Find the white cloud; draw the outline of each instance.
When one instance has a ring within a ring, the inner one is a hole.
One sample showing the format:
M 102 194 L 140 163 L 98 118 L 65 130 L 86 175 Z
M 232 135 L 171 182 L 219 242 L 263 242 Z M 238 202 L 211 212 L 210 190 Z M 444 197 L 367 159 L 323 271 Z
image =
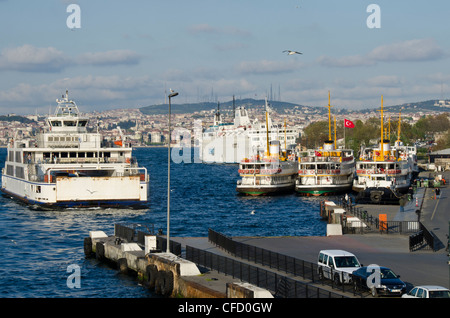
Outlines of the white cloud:
M 36 72 L 49 73 L 60 72 L 66 68 L 81 65 L 103 66 L 126 65 L 131 65 L 138 64 L 141 58 L 140 55 L 130 50 L 115 50 L 91 53 L 93 52 L 84 53 L 75 58 L 69 57 L 63 52 L 53 47 L 42 48 L 33 46 L 26 43 L 25 45 L 13 48 L 7 48 L 2 50 L 0 54 L 0 69 L 24 72 Z
M 138 64 L 140 60 L 140 56 L 136 53 L 130 50 L 110 50 L 112 51 L 98 52 L 92 53 L 90 52 L 82 54 L 78 56 L 77 60 L 79 64 L 100 65 L 98 66 L 104 65 L 106 66 L 123 64 L 127 65 Z
M 328 67 L 350 67 L 369 66 L 377 64 L 379 62 L 417 62 L 437 60 L 447 57 L 447 53 L 438 45 L 434 39 L 416 39 L 406 41 L 378 46 L 365 55 L 346 56 L 338 58 L 323 56 L 320 57 L 316 60 L 320 65 Z
M 32 85 L 27 83 L 21 83 L 7 90 L 0 91 L 0 109 L 13 109 L 16 113 L 21 109 L 29 109 L 33 110 L 24 113 L 33 113 L 36 108 L 47 113 L 50 106 L 55 107 L 54 101 L 64 93 L 67 88 L 69 91 L 69 96 L 73 97 L 82 112 L 105 109 L 110 107 L 119 108 L 133 108 L 143 106 L 156 97 L 157 92 L 160 88 L 160 83 L 147 76 L 125 77 L 116 75 L 110 76 L 96 76 L 89 75 L 70 78 L 61 78 L 49 83 L 44 83 L 36 85 Z
M 413 40 L 379 46 L 372 51 L 366 56 L 370 59 L 376 61 L 392 62 L 399 61 L 425 61 L 441 59 L 446 55 L 436 42 L 434 39 L 415 39 Z
M 21 71 L 26 72 L 58 72 L 65 68 L 70 60 L 63 52 L 51 47 L 43 48 L 39 48 L 26 44 L 20 47 L 3 49 L 0 55 L 0 69 Z

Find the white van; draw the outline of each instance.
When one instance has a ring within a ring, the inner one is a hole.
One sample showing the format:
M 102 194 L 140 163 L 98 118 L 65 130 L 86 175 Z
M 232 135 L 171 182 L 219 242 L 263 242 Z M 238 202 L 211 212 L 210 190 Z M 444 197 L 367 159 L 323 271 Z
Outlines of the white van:
M 351 275 L 354 271 L 362 266 L 359 261 L 355 255 L 349 252 L 342 250 L 320 250 L 318 257 L 318 273 L 320 279 L 326 278 L 332 280 L 336 283 L 334 284 L 351 283 Z

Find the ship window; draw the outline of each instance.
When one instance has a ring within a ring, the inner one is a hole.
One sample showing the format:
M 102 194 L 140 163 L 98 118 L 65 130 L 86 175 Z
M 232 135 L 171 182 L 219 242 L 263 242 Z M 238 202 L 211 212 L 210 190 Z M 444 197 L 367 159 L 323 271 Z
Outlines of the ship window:
M 48 139 L 48 141 L 53 141 L 53 137 L 51 136 L 49 136 Z
M 61 152 L 61 158 L 67 158 L 68 157 L 68 153 L 66 152 Z
M 55 127 L 62 126 L 61 121 L 51 121 L 51 125 Z
M 15 174 L 16 177 L 21 178 L 23 179 L 24 177 L 24 171 L 23 167 L 18 167 L 17 165 L 16 169 Z
M 17 151 L 15 154 L 15 160 L 17 163 L 21 163 L 21 152 Z
M 41 186 L 36 186 L 36 193 L 41 193 Z
M 76 122 L 74 121 L 64 121 L 64 126 L 76 126 Z
M 14 176 L 14 166 L 10 165 L 7 165 L 6 169 L 7 175 Z
M 86 154 L 88 155 L 86 157 L 90 158 L 94 157 L 94 153 L 92 152 L 87 152 Z
M 78 123 L 78 127 L 85 127 L 87 123 L 87 120 L 80 120 Z
M 70 152 L 69 154 L 70 158 L 76 158 L 76 152 Z

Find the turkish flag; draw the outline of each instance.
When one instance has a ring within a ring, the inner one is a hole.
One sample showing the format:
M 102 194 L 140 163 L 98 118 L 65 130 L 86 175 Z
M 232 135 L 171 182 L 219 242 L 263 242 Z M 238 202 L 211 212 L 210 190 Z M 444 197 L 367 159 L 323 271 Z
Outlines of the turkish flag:
M 344 126 L 348 128 L 354 128 L 355 126 L 353 122 L 349 120 L 345 119 L 344 120 Z
M 321 157 L 322 155 L 320 152 L 316 151 L 315 152 L 315 156 Z

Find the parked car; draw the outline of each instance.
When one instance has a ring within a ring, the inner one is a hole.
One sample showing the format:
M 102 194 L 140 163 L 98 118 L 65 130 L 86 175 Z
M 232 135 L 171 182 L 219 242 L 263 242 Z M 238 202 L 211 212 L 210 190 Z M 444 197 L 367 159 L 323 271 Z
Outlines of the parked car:
M 406 292 L 406 284 L 398 278 L 401 276 L 395 274 L 392 270 L 386 267 L 376 266 L 366 266 L 360 268 L 356 270 L 352 273 L 352 280 L 356 291 L 365 289 L 369 289 L 371 292 L 373 297 L 376 297 L 380 295 L 391 295 L 400 296 Z M 376 275 L 380 275 L 377 278 Z
M 407 293 L 403 295 L 402 294 L 402 298 L 450 298 L 450 290 L 447 288 L 441 286 L 431 285 L 425 285 L 421 286 L 417 286 L 412 289 Z
M 319 278 L 321 279 L 325 278 L 329 279 L 334 280 L 335 284 L 351 283 L 351 275 L 354 270 L 362 266 L 359 261 L 355 255 L 349 252 L 342 250 L 320 250 L 318 257 L 318 270 Z

